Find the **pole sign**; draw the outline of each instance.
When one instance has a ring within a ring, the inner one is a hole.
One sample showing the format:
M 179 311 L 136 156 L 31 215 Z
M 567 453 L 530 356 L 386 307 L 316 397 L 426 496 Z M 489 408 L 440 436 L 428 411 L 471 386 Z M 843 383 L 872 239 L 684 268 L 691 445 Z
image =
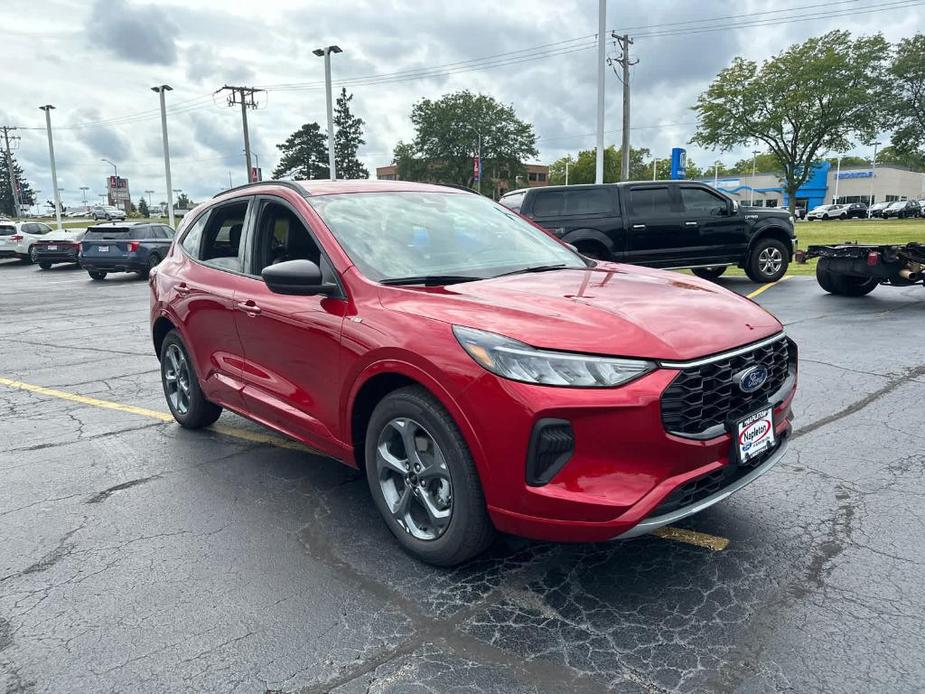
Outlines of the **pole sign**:
M 480 157 L 477 156 L 473 158 L 473 178 L 475 182 L 479 182 L 481 178 L 482 168 Z
M 258 167 L 252 167 L 251 170 L 250 182 L 255 182 L 262 181 L 262 169 Z
M 107 180 L 108 205 L 126 209 L 131 201 L 128 180 L 124 178 L 115 176 L 110 176 Z
M 670 178 L 674 180 L 686 178 L 686 150 L 682 148 L 676 147 L 671 150 L 671 161 Z

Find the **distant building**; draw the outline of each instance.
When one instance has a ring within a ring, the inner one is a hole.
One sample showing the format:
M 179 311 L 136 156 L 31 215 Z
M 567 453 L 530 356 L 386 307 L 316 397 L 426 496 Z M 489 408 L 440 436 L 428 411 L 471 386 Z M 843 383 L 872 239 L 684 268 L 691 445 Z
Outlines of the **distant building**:
M 526 164 L 525 167 L 527 171 L 526 176 L 517 176 L 513 183 L 505 179 L 494 180 L 494 198 L 496 199 L 513 188 L 545 186 L 549 184 L 549 167 L 541 164 Z M 391 164 L 376 168 L 376 179 L 381 180 L 399 180 L 397 165 Z M 490 178 L 486 175 L 483 181 L 483 190 L 487 190 Z
M 894 165 L 877 165 L 875 174 L 871 167 L 844 166 L 839 170 L 826 161 L 816 167 L 806 183 L 797 190 L 795 206 L 810 209 L 822 204 L 860 202 L 867 204 L 925 198 L 925 174 Z M 778 174 L 768 173 L 759 173 L 755 175 L 727 176 L 716 179 L 716 187 L 743 204 L 768 207 L 786 207 L 790 205 Z M 699 179 L 713 186 L 715 180 L 710 176 Z

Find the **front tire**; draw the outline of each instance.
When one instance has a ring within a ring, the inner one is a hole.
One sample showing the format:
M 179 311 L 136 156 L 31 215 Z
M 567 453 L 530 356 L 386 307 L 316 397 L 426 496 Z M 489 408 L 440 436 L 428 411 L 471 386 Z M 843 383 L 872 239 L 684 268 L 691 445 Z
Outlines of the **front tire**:
M 421 386 L 410 386 L 391 392 L 375 407 L 366 432 L 365 455 L 367 478 L 373 500 L 390 530 L 404 550 L 422 561 L 439 566 L 453 566 L 461 563 L 485 551 L 496 533 L 487 512 L 482 486 L 468 447 L 453 419 L 434 396 Z
M 192 361 L 177 330 L 171 330 L 163 341 L 160 355 L 162 384 L 169 408 L 176 421 L 185 428 L 198 429 L 214 423 L 222 413 L 222 407 L 207 400 L 202 392 Z
M 840 296 L 858 297 L 867 295 L 877 287 L 880 282 L 875 278 L 864 278 L 835 273 L 830 268 L 830 260 L 826 258 L 820 258 L 816 267 L 816 278 L 821 288 L 832 294 Z
M 41 270 L 47 270 L 51 269 L 52 265 L 52 263 L 48 262 L 39 262 L 39 266 Z
M 758 283 L 766 283 L 775 282 L 781 279 L 789 267 L 789 252 L 784 243 L 775 238 L 765 238 L 759 240 L 753 247 L 745 264 L 745 272 L 752 281 Z
M 717 267 L 697 268 L 693 268 L 692 273 L 700 278 L 713 281 L 717 279 L 726 272 L 727 266 L 715 266 Z
M 102 271 L 87 271 L 92 280 L 97 281 L 101 281 L 105 279 L 107 273 Z

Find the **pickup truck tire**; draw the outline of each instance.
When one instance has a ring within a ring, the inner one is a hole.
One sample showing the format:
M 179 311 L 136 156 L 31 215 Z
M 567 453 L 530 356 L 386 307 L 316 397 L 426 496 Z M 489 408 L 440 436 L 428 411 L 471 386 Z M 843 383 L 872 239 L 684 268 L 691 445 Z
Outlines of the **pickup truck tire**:
M 789 265 L 789 252 L 784 243 L 774 237 L 766 237 L 758 240 L 751 250 L 744 266 L 746 274 L 753 282 L 760 283 L 777 282 L 786 272 Z
M 592 241 L 577 242 L 575 246 L 579 254 L 583 256 L 594 260 L 609 261 L 613 258 L 606 248 L 600 243 Z
M 715 266 L 717 267 L 695 268 L 692 269 L 692 273 L 698 277 L 708 280 L 715 280 L 721 276 L 726 270 L 728 266 Z
M 816 269 L 816 276 L 818 284 L 826 291 L 835 295 L 857 297 L 867 295 L 875 289 L 879 283 L 876 278 L 864 278 L 848 275 L 838 274 L 830 270 L 829 258 L 819 258 Z

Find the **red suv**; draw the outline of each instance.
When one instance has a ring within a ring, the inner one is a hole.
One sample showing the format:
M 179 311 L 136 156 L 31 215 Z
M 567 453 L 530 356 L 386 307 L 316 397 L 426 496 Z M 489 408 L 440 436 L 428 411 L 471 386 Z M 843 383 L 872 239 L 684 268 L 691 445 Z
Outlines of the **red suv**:
M 484 550 L 496 530 L 552 541 L 598 541 L 639 535 L 708 507 L 763 474 L 783 457 L 791 429 L 791 404 L 796 383 L 796 348 L 777 320 L 754 303 L 705 280 L 669 272 L 588 260 L 512 211 L 474 193 L 445 187 L 389 181 L 257 183 L 227 192 L 189 213 L 169 253 L 151 274 L 153 339 L 169 409 L 184 428 L 207 427 L 226 407 L 366 472 L 373 500 L 399 543 L 419 558 L 440 565 L 458 564 Z

